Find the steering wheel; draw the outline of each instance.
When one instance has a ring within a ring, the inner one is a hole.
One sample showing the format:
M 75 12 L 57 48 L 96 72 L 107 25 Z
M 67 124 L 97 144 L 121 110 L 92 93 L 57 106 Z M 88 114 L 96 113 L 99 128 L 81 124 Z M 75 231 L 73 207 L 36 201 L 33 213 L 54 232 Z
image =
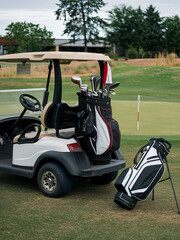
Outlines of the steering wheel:
M 20 95 L 20 99 L 19 97 L 20 102 L 25 109 L 27 110 L 27 109 L 34 112 L 34 111 L 38 111 L 41 110 L 41 105 L 38 99 L 37 100 L 34 96 L 27 94 L 24 94 Z

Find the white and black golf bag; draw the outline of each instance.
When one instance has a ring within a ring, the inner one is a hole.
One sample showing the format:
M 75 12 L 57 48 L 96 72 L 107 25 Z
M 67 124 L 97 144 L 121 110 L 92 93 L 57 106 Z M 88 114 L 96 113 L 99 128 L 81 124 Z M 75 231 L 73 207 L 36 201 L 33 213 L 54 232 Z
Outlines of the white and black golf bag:
M 171 144 L 167 141 L 161 138 L 155 139 L 157 138 L 153 138 L 149 140 L 148 144 L 142 147 L 135 156 L 134 161 L 135 166 L 132 168 L 128 168 L 123 171 L 120 175 L 115 184 L 115 186 L 118 191 L 114 198 L 114 202 L 123 207 L 129 209 L 133 209 L 135 205 L 138 200 L 145 200 L 149 195 L 156 185 L 160 180 L 163 175 L 165 167 L 164 168 L 164 163 L 171 147 Z M 140 152 L 142 154 L 139 160 L 138 159 Z
M 104 164 L 109 162 L 112 158 L 111 153 L 114 151 L 119 149 L 120 145 L 120 134 L 118 122 L 112 118 L 111 102 L 110 98 L 102 99 L 95 97 L 88 96 L 78 92 L 79 100 L 79 105 L 80 113 L 78 125 L 76 128 L 76 135 L 83 149 L 87 152 L 94 164 Z

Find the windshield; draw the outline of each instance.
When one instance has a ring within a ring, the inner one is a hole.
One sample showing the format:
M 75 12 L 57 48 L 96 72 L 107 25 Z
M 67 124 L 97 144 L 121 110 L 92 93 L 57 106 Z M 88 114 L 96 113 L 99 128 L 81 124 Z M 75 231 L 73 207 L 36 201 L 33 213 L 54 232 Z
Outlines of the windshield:
M 44 90 L 45 91 L 48 73 L 49 62 L 45 62 L 41 63 L 29 63 L 24 66 L 26 64 L 4 63 L 0 63 L 0 118 L 2 118 L 10 116 L 19 115 L 23 109 L 19 101 L 19 96 L 24 93 L 26 93 L 35 96 L 42 104 Z M 87 61 L 83 62 L 73 61 L 69 64 L 61 64 L 62 84 L 62 100 L 67 102 L 69 104 L 76 104 L 77 100 L 77 92 L 79 91 L 79 87 L 71 81 L 71 76 L 81 76 L 83 84 L 86 84 L 90 86 L 89 76 L 95 74 L 95 75 L 99 74 L 99 66 L 97 61 Z M 49 97 L 48 102 L 52 101 L 53 97 L 54 87 L 54 68 L 52 68 L 51 76 L 49 86 Z M 29 111 L 26 113 L 29 114 Z

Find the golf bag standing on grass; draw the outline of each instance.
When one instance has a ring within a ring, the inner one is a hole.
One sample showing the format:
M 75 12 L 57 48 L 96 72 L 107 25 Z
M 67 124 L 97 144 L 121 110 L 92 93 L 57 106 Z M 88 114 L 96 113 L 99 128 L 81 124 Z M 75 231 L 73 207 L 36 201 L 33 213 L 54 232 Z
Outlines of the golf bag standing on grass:
M 174 194 L 178 210 L 178 214 L 180 211 L 172 181 L 171 175 L 169 169 L 166 156 L 167 156 L 171 147 L 170 143 L 164 139 L 160 138 L 151 138 L 148 143 L 139 150 L 134 159 L 135 166 L 132 168 L 128 168 L 123 171 L 120 175 L 115 184 L 115 186 L 118 191 L 114 198 L 114 202 L 123 207 L 129 209 L 133 209 L 137 202 L 138 201 L 145 200 L 154 189 L 157 183 L 166 180 L 170 179 Z M 160 181 L 160 180 L 163 175 L 165 169 L 163 164 L 166 163 L 167 168 L 169 175 L 169 177 Z M 138 159 L 140 152 L 142 154 L 139 160 Z

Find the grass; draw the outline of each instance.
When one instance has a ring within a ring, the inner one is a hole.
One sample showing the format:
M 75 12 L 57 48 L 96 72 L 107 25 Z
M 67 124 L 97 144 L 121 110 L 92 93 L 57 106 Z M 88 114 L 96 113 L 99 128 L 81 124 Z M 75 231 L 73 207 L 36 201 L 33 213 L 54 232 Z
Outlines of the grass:
M 64 240 L 74 239 L 81 240 L 88 239 L 109 240 L 128 239 L 139 240 L 149 239 L 176 240 L 180 239 L 180 215 L 177 214 L 177 210 L 169 180 L 157 185 L 155 192 L 155 201 L 151 201 L 151 195 L 146 201 L 138 202 L 134 210 L 128 211 L 117 206 L 113 201 L 116 191 L 112 183 L 108 185 L 102 186 L 95 185 L 90 182 L 76 179 L 72 192 L 68 195 L 59 199 L 52 199 L 45 197 L 39 192 L 35 181 L 3 173 L 0 173 L 0 190 L 1 194 L 0 201 L 0 213 L 1 217 L 0 232 L 0 240 L 29 239 L 60 239 Z M 163 137 L 171 142 L 172 148 L 168 156 L 168 159 L 176 192 L 180 203 L 180 188 L 179 184 L 180 178 L 180 129 L 179 125 L 180 119 L 180 100 L 179 96 L 180 82 L 180 68 L 176 67 L 161 67 L 157 66 L 141 67 L 132 66 L 122 63 L 117 62 L 113 67 L 113 80 L 122 82 L 120 86 L 116 91 L 117 95 L 112 97 L 113 113 L 114 118 L 118 120 L 122 134 L 121 146 L 121 150 L 125 158 L 127 167 L 133 166 L 133 159 L 138 150 L 153 136 Z M 76 102 L 77 98 L 75 92 L 78 91 L 78 87 L 70 82 L 70 78 L 66 77 L 63 87 L 63 99 L 72 103 Z M 27 79 L 21 78 L 8 79 L 0 78 L 0 89 L 17 88 L 17 82 L 19 88 L 27 88 Z M 137 94 L 141 94 L 140 113 L 140 131 L 136 132 L 137 104 Z M 44 87 L 45 79 L 37 78 L 35 79 L 28 79 L 29 87 L 36 87 L 35 83 L 39 83 L 38 87 Z M 0 98 L 1 106 L 1 111 L 7 109 L 7 105 L 2 105 L 2 100 L 6 101 L 11 97 L 7 95 Z M 83 82 L 90 85 L 87 76 L 83 76 Z M 49 89 L 53 90 L 52 84 Z M 167 177 L 167 170 L 164 176 Z
M 93 74 L 97 74 L 99 69 L 99 68 L 95 61 L 85 62 L 76 62 L 74 61 L 69 64 L 65 65 L 62 65 L 61 70 L 62 74 L 67 74 L 65 75 L 71 76 L 75 74 L 82 74 L 86 75 Z M 46 79 L 48 72 L 48 63 L 33 63 L 32 62 L 31 67 L 30 75 L 28 75 L 28 78 L 45 77 Z M 22 78 L 26 75 L 17 75 L 16 72 L 16 64 L 13 64 L 1 63 L 0 76 L 0 78 L 6 78 L 11 77 Z M 52 74 L 54 74 L 54 70 L 52 68 Z
M 112 105 L 113 109 L 113 117 L 118 120 L 123 135 L 154 135 L 158 136 L 179 135 L 180 137 L 180 129 L 178 125 L 180 121 L 180 103 L 174 102 L 157 102 L 143 101 L 140 104 L 140 131 L 136 132 L 137 120 L 137 101 L 113 101 Z
M 180 235 L 179 225 L 180 219 L 178 214 L 169 181 L 160 184 L 156 187 L 155 196 L 155 201 L 152 201 L 150 196 L 146 201 L 138 202 L 133 211 L 128 211 L 119 207 L 112 202 L 116 191 L 112 184 L 104 186 L 93 185 L 92 183 L 83 181 L 76 180 L 73 190 L 69 195 L 59 199 L 52 199 L 42 196 L 33 181 L 5 174 L 1 174 L 1 184 L 0 189 L 2 194 L 0 199 L 1 213 L 0 239 L 64 239 L 103 239 L 111 240 L 122 239 L 179 239 Z M 146 142 L 146 138 L 138 137 L 131 138 L 123 136 L 122 145 L 122 151 L 127 162 L 127 166 L 132 166 L 132 159 L 140 145 L 141 146 Z M 180 156 L 179 145 L 179 141 L 172 141 L 173 146 L 172 153 L 169 157 L 169 164 L 172 171 L 175 188 L 178 196 L 180 196 L 179 181 L 179 160 Z
M 155 61 L 155 65 L 160 66 L 171 66 L 169 67 L 176 66 L 180 66 L 180 60 L 175 53 L 170 53 L 169 55 L 167 52 L 167 56 L 165 56 L 160 53 L 159 53 L 157 57 L 156 55 Z

